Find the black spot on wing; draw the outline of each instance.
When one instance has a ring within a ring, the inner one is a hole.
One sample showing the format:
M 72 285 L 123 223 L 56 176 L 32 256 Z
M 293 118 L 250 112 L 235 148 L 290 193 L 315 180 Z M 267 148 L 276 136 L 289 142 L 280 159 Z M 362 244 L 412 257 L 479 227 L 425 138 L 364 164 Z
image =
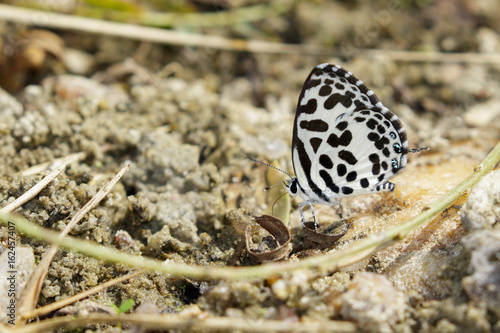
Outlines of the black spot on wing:
M 320 88 L 319 93 L 319 95 L 322 96 L 327 96 L 331 94 L 332 92 L 332 87 L 329 85 L 324 85 Z
M 338 176 L 342 177 L 347 173 L 347 169 L 345 165 L 343 164 L 338 164 L 337 167 L 337 172 Z
M 366 123 L 367 127 L 373 130 L 375 129 L 378 124 L 378 122 L 377 121 L 373 119 L 369 119 Z
M 342 150 L 338 153 L 338 157 L 351 165 L 353 165 L 357 163 L 357 159 L 355 157 L 350 151 L 346 150 Z
M 375 142 L 379 140 L 380 138 L 380 137 L 377 133 L 373 132 L 370 132 L 367 137 L 369 140 Z
M 341 135 L 339 138 L 336 134 L 332 133 L 327 140 L 327 143 L 333 147 L 334 148 L 336 148 L 340 146 L 347 146 L 351 143 L 352 139 L 352 134 L 349 130 L 345 130 Z
M 333 133 L 328 137 L 327 142 L 331 147 L 336 148 L 339 146 L 339 137 L 335 134 Z
M 355 96 L 352 92 L 347 91 L 344 95 L 337 93 L 335 93 L 329 96 L 324 103 L 324 108 L 328 110 L 330 110 L 334 108 L 338 103 L 342 104 L 345 108 L 349 108 L 352 104 Z
M 319 147 L 323 141 L 322 139 L 315 137 L 314 137 L 309 140 L 309 141 L 314 152 L 315 154 L 318 151 Z
M 382 137 L 377 141 L 375 143 L 375 147 L 380 150 L 384 149 L 384 147 L 390 143 L 389 139 L 386 138 L 388 137 Z
M 380 157 L 378 156 L 379 155 L 374 153 L 369 155 L 369 159 L 372 164 L 372 174 L 375 175 L 379 174 L 380 172 L 381 165 L 380 164 Z
M 306 121 L 308 120 L 303 120 L 299 123 L 301 128 L 309 131 L 318 132 L 324 132 L 328 131 L 329 126 L 326 122 L 320 119 L 314 119 L 316 120 Z
M 380 162 L 380 158 L 379 158 L 378 154 L 377 154 L 374 153 L 369 155 L 369 161 L 373 163 L 378 163 Z
M 363 110 L 369 108 L 364 103 L 359 100 L 355 100 L 354 102 L 355 106 L 355 111 L 359 110 Z
M 357 172 L 356 171 L 352 171 L 347 174 L 346 179 L 348 182 L 352 182 L 352 181 L 356 180 L 357 176 Z
M 324 180 L 326 186 L 332 190 L 334 192 L 338 194 L 339 192 L 339 188 L 333 181 L 333 180 L 328 172 L 324 170 L 320 170 L 319 173 L 320 177 Z
M 349 130 L 345 130 L 342 134 L 339 139 L 339 145 L 346 146 L 348 146 L 352 140 L 353 137 L 351 132 Z
M 336 125 L 336 127 L 337 129 L 341 131 L 343 131 L 346 127 L 347 129 L 348 123 L 347 121 L 342 121 L 340 122 Z
M 329 156 L 325 154 L 323 154 L 319 157 L 319 161 L 320 165 L 327 169 L 329 169 L 333 168 L 334 165 L 333 162 Z
M 304 84 L 303 89 L 307 90 L 315 87 L 322 83 L 320 79 L 308 79 Z
M 379 124 L 377 127 L 377 131 L 381 134 L 384 134 L 386 131 L 385 127 Z
M 353 193 L 353 189 L 352 187 L 344 186 L 341 189 L 343 194 L 346 195 L 352 194 Z
M 311 114 L 315 113 L 317 109 L 317 101 L 315 98 L 311 98 L 305 105 L 299 105 L 297 112 L 298 114 L 302 113 Z
M 361 97 L 365 97 L 362 99 L 366 98 L 368 101 L 368 99 L 365 95 L 367 94 L 369 90 L 366 86 L 365 84 L 361 84 L 360 86 L 359 84 L 359 88 L 362 94 L 365 94 Z
M 369 180 L 368 182 L 367 178 L 363 178 L 360 180 L 360 184 L 362 188 L 367 188 L 369 185 Z

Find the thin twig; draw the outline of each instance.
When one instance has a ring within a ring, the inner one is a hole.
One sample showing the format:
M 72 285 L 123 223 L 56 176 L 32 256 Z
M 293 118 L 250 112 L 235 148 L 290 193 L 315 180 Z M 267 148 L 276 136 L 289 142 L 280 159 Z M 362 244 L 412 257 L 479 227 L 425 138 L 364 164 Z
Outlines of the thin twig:
M 34 175 L 49 169 L 66 160 L 66 159 L 75 159 L 80 161 L 84 159 L 86 157 L 86 153 L 84 152 L 78 152 L 80 153 L 71 154 L 67 156 L 55 159 L 55 160 L 42 163 L 21 171 L 15 174 L 15 176 L 20 176 L 24 177 Z M 71 163 L 73 161 L 72 160 L 69 162 Z
M 376 60 L 387 60 L 407 62 L 449 62 L 491 64 L 500 64 L 500 53 L 458 53 L 424 52 L 351 48 L 342 51 L 321 45 L 291 44 L 277 43 L 255 40 L 232 39 L 222 37 L 147 27 L 137 25 L 111 22 L 107 21 L 37 10 L 26 9 L 8 5 L 0 4 L 0 20 L 11 21 L 40 27 L 79 31 L 89 33 L 121 37 L 136 40 L 153 42 L 162 44 L 203 47 L 234 51 L 242 51 L 269 54 L 299 54 L 306 55 L 350 58 L 357 57 L 369 58 Z
M 51 172 L 39 182 L 25 193 L 11 203 L 4 207 L 0 211 L 3 212 L 11 212 L 21 206 L 34 197 L 44 188 L 65 169 L 68 164 L 74 161 L 84 158 L 85 154 L 84 152 L 70 155 L 62 159 L 59 166 Z
M 365 240 L 359 242 L 345 250 L 336 252 L 332 251 L 325 254 L 297 261 L 280 262 L 248 267 L 211 267 L 193 266 L 181 263 L 166 263 L 161 261 L 128 254 L 97 244 L 70 237 L 60 239 L 56 233 L 31 223 L 18 216 L 0 212 L 0 222 L 5 225 L 9 221 L 15 223 L 17 229 L 30 237 L 54 244 L 83 253 L 89 256 L 110 262 L 119 263 L 132 267 L 139 268 L 181 276 L 205 280 L 221 279 L 232 280 L 254 278 L 266 278 L 301 269 L 318 269 L 332 271 L 347 266 L 363 259 L 405 237 L 407 234 L 437 215 L 454 202 L 469 189 L 500 160 L 500 143 L 498 143 L 481 165 L 477 166 L 470 176 L 441 198 L 431 205 L 429 209 L 408 222 L 385 231 Z
M 92 288 L 72 296 L 36 309 L 30 312 L 23 313 L 23 317 L 28 319 L 47 314 L 57 310 L 63 307 L 90 296 L 99 292 L 114 285 L 133 278 L 138 276 L 145 272 L 143 269 L 138 271 L 134 272 L 127 275 L 115 278 Z
M 297 45 L 291 45 L 258 41 L 247 41 L 239 39 L 230 39 L 222 37 L 190 33 L 142 26 L 131 24 L 118 23 L 82 17 L 30 9 L 26 9 L 8 5 L 0 4 L 0 20 L 4 20 L 42 27 L 81 31 L 82 32 L 121 37 L 138 40 L 174 45 L 195 46 L 213 48 L 237 51 L 246 51 L 272 53 L 304 53 L 307 49 Z M 323 54 L 331 53 L 331 49 L 320 47 L 319 51 L 324 50 Z M 41 23 L 37 19 L 43 17 L 47 18 Z M 314 50 L 316 47 L 308 45 Z
M 342 56 L 349 58 L 353 57 L 370 58 L 368 59 L 388 61 L 386 60 L 405 62 L 422 62 L 457 63 L 482 64 L 500 64 L 500 53 L 475 53 L 471 52 L 463 53 L 426 52 L 409 51 L 401 50 L 363 49 L 353 49 L 351 54 L 342 54 Z
M 105 314 L 97 314 L 83 317 L 76 317 L 72 316 L 58 317 L 28 324 L 16 330 L 16 333 L 24 333 L 52 331 L 60 327 L 68 329 L 76 328 L 95 323 L 128 323 L 142 327 L 164 331 L 168 329 L 183 329 L 205 331 L 211 330 L 222 331 L 263 332 L 357 332 L 356 324 L 344 321 L 304 322 L 286 322 L 279 320 L 253 319 L 222 317 L 194 318 L 190 316 L 181 316 L 177 314 L 150 315 L 142 314 L 122 315 L 117 317 L 113 317 Z
M 53 258 L 57 251 L 59 246 L 57 243 L 54 243 L 43 256 L 42 259 L 36 269 L 31 276 L 20 301 L 18 307 L 20 315 L 15 325 L 19 325 L 27 319 L 23 314 L 33 310 L 38 302 L 39 295 L 44 281 Z M 86 204 L 78 211 L 65 228 L 57 237 L 60 241 L 64 238 L 78 222 L 106 196 L 112 188 L 129 168 L 131 164 L 127 164 Z

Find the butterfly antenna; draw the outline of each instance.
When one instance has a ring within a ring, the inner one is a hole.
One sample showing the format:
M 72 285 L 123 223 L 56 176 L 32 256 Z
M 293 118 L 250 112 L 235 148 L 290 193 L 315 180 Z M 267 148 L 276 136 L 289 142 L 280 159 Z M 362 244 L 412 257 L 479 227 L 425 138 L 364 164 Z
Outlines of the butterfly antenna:
M 253 158 L 249 156 L 245 155 L 247 158 L 253 161 L 267 166 L 277 170 L 285 174 L 291 179 L 294 179 L 288 173 L 283 170 L 265 162 L 260 161 Z M 266 190 L 271 188 L 275 186 L 284 182 L 283 180 L 282 182 L 281 182 L 270 187 L 266 188 Z
M 422 151 L 425 150 L 430 150 L 430 148 L 428 147 L 424 147 L 422 148 L 408 149 L 407 152 L 413 153 L 417 153 Z
M 272 206 L 272 213 L 274 216 L 274 206 L 276 205 L 277 201 L 281 199 L 283 196 L 287 194 L 288 193 L 284 193 L 278 197 L 274 202 Z
M 271 189 L 276 186 L 286 182 L 286 180 L 282 180 L 284 181 L 281 181 L 271 186 L 265 188 L 264 191 L 267 191 Z

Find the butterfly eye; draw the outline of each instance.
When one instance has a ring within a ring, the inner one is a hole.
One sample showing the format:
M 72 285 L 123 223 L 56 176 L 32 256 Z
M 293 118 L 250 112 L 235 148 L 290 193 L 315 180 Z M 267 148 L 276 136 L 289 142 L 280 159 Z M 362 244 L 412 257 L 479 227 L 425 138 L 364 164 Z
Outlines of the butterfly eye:
M 286 184 L 287 187 L 290 194 L 293 195 L 297 194 L 298 189 L 297 186 L 297 180 L 295 177 L 290 183 Z

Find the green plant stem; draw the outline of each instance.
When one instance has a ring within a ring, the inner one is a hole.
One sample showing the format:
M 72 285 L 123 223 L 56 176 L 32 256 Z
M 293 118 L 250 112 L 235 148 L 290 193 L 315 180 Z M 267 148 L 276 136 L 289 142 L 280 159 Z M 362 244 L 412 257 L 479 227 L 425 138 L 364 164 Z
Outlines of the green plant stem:
M 181 263 L 165 263 L 160 261 L 124 253 L 117 250 L 93 243 L 70 237 L 62 239 L 58 238 L 58 234 L 29 222 L 21 217 L 4 212 L 0 213 L 1 224 L 7 225 L 7 221 L 14 222 L 18 231 L 23 233 L 27 236 L 77 251 L 92 257 L 110 262 L 119 263 L 132 267 L 139 268 L 198 279 L 224 279 L 231 280 L 251 278 L 263 278 L 280 275 L 286 272 L 301 269 L 319 269 L 332 271 L 356 262 L 390 245 L 404 237 L 410 232 L 438 214 L 467 192 L 485 174 L 500 160 L 500 142 L 490 153 L 482 164 L 477 166 L 472 174 L 448 193 L 431 205 L 427 210 L 408 222 L 390 229 L 358 243 L 344 251 L 332 252 L 298 261 L 281 262 L 249 267 L 210 267 L 192 266 Z
M 159 27 L 214 27 L 227 26 L 251 22 L 264 19 L 269 19 L 280 15 L 289 10 L 296 4 L 296 0 L 276 0 L 263 4 L 259 4 L 251 6 L 232 9 L 227 11 L 200 13 L 158 12 L 130 10 L 110 10 L 104 7 L 100 8 L 95 7 L 81 10 L 80 14 L 101 19 L 105 18 L 109 20 L 120 22 L 134 22 L 143 25 Z

